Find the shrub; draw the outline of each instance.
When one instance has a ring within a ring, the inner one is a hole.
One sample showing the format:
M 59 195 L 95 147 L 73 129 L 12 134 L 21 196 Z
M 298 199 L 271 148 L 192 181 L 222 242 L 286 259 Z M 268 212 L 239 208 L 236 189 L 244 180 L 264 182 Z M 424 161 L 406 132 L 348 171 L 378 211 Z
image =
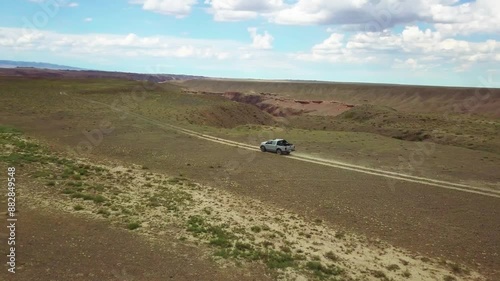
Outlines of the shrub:
M 134 223 L 129 223 L 127 226 L 128 229 L 130 230 L 134 230 L 142 226 L 141 225 L 141 224 L 137 222 L 132 222 Z

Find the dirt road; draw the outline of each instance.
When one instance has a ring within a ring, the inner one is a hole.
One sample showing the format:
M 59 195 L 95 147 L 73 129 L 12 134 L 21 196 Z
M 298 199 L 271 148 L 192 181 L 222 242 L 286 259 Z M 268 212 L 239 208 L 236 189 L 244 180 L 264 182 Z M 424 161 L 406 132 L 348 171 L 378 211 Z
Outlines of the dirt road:
M 457 183 L 421 177 L 416 176 L 360 166 L 329 159 L 322 159 L 313 157 L 300 153 L 295 153 L 287 158 L 304 162 L 357 172 L 387 178 L 393 180 L 397 180 L 410 182 L 464 192 L 478 194 L 491 197 L 500 198 L 500 191 Z M 241 149 L 253 151 L 260 151 L 259 147 L 252 145 L 221 138 L 201 133 L 163 122 L 158 121 L 129 111 L 128 114 L 132 115 L 136 118 L 163 129 L 172 130 L 186 135 L 195 137 L 200 139 Z M 84 102 L 96 104 L 107 107 L 113 110 L 111 106 L 107 104 L 93 100 L 73 97 Z

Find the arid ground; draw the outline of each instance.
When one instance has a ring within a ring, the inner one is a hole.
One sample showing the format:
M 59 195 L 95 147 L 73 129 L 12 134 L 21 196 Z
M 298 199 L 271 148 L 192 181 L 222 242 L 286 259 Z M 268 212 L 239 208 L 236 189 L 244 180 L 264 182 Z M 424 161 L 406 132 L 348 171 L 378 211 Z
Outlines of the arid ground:
M 16 166 L 18 221 L 17 273 L 13 275 L 5 269 L 0 274 L 0 280 L 490 280 L 500 280 L 500 126 L 499 115 L 500 90 L 336 84 L 205 80 L 158 83 L 99 77 L 25 75 L 4 71 L 0 77 L 0 167 L 3 171 L 0 180 L 7 183 L 7 167 Z M 262 140 L 284 138 L 296 145 L 297 151 L 289 157 L 260 152 L 257 147 Z M 1 252 L 7 254 L 7 236 L 1 231 Z M 7 209 L 6 198 L 2 197 L 2 204 Z

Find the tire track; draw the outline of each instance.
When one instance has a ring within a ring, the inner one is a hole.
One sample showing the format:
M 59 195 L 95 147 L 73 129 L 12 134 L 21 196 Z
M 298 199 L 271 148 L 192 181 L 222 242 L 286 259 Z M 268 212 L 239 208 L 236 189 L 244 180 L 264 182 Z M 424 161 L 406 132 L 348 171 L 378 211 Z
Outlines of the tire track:
M 311 157 L 304 155 L 299 154 L 286 156 L 286 158 L 304 162 L 357 172 L 396 180 L 422 184 L 424 185 L 469 193 L 498 198 L 500 198 L 500 191 L 483 188 L 457 183 L 415 176 L 389 171 L 371 168 L 342 162 Z M 252 145 L 221 138 L 201 133 L 170 124 L 158 121 L 133 112 L 125 112 L 128 114 L 146 122 L 167 130 L 171 130 L 204 140 L 225 145 L 257 152 L 260 152 L 259 147 Z M 116 109 L 107 104 L 93 100 L 85 99 L 71 95 L 71 97 L 90 103 L 101 105 L 116 111 Z
M 285 156 L 288 158 L 300 161 L 348 170 L 378 176 L 404 181 L 418 183 L 436 187 L 446 188 L 452 190 L 461 191 L 500 198 L 500 193 L 499 191 L 462 184 L 428 178 L 421 177 L 405 174 L 366 167 L 346 163 L 333 160 L 321 159 L 298 154 L 298 155 Z M 186 134 L 206 140 L 231 146 L 245 149 L 253 151 L 260 152 L 259 147 L 237 142 L 208 135 L 176 126 L 167 125 Z

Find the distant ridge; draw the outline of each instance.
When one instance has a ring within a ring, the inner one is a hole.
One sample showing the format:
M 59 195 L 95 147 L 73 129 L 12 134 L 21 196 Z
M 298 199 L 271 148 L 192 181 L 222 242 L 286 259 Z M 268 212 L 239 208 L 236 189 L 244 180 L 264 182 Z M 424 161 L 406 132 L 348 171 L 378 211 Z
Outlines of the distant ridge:
M 119 72 L 107 71 L 89 70 L 45 63 L 18 62 L 12 61 L 0 60 L 0 76 L 11 76 L 37 78 L 67 78 L 90 79 L 98 79 L 102 78 L 136 80 L 141 81 L 147 80 L 147 81 L 160 83 L 175 80 L 205 79 L 205 77 L 179 74 L 151 74 L 139 73 Z
M 83 70 L 85 69 L 68 66 L 54 64 L 38 62 L 30 62 L 18 61 L 4 60 L 0 60 L 0 68 L 18 68 L 16 67 L 31 68 L 47 69 L 56 70 Z

